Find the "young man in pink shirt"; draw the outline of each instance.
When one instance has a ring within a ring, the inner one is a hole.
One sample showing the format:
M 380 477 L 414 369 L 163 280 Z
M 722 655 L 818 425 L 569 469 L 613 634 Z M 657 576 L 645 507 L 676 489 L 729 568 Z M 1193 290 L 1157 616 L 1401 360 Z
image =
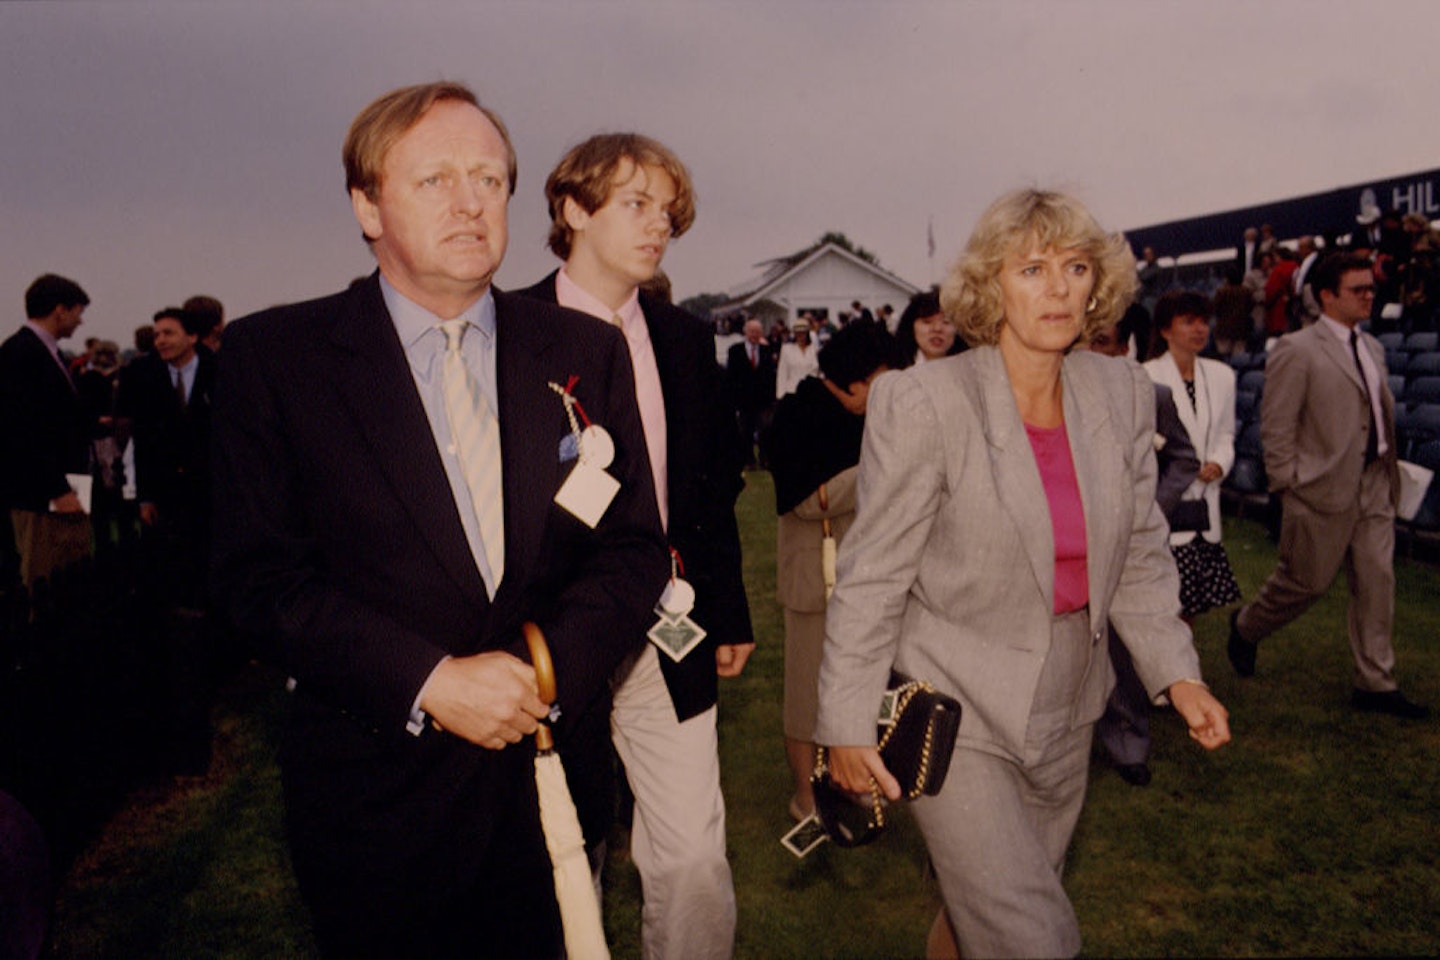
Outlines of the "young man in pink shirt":
M 599 752 L 585 747 L 588 738 L 611 736 L 636 799 L 630 851 L 643 881 L 643 954 L 648 958 L 728 958 L 734 950 L 735 902 L 727 855 L 716 737 L 717 677 L 739 675 L 754 645 L 742 576 L 734 504 L 742 485 L 743 450 L 715 357 L 713 335 L 705 324 L 682 310 L 638 292 L 655 275 L 671 238 L 683 234 L 694 219 L 694 193 L 688 172 L 676 155 L 655 140 L 635 134 L 609 134 L 592 137 L 569 151 L 545 183 L 552 219 L 548 245 L 565 264 L 524 294 L 577 310 L 621 327 L 628 342 L 660 515 L 675 559 L 671 588 L 658 599 L 656 624 L 639 654 L 621 667 L 614 680 L 614 714 L 588 716 L 571 737 L 577 765 L 567 767 L 589 846 L 604 841 L 614 810 L 611 771 L 584 762 Z

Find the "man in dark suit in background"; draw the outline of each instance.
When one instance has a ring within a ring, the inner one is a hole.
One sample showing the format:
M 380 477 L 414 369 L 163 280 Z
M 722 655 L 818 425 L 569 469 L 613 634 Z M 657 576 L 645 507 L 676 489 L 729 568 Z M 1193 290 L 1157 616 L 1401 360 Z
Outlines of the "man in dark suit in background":
M 745 321 L 743 329 L 744 340 L 731 346 L 728 351 L 726 373 L 745 450 L 746 467 L 753 467 L 756 461 L 754 451 L 758 432 L 766 427 L 775 400 L 776 360 L 771 347 L 765 339 L 763 326 L 760 320 L 751 318 Z
M 27 322 L 0 346 L 0 427 L 5 505 L 10 515 L 20 577 L 27 588 L 57 570 L 91 555 L 92 536 L 84 505 L 68 477 L 88 477 L 90 471 L 89 440 L 78 394 L 59 352 L 58 343 L 71 336 L 80 325 L 90 297 L 72 280 L 48 273 L 36 279 L 25 293 Z
M 158 619 L 156 665 L 162 726 L 156 737 L 167 770 L 200 775 L 208 769 L 212 736 L 208 716 L 224 663 L 231 658 L 219 630 L 207 614 L 207 576 L 211 523 L 210 449 L 216 357 L 198 344 L 203 321 L 182 308 L 168 307 L 154 314 L 154 352 L 133 361 L 119 393 L 118 412 L 131 423 L 145 577 Z
M 394 90 L 362 110 L 347 134 L 344 155 L 352 207 L 379 266 L 378 273 L 331 297 L 263 312 L 228 327 L 215 396 L 216 587 L 238 625 L 296 680 L 296 697 L 281 760 L 292 859 L 322 947 L 330 955 L 392 957 L 558 956 L 562 949 L 551 868 L 539 822 L 531 734 L 545 714 L 520 628 L 534 620 L 549 639 L 558 686 L 559 738 L 602 697 L 616 665 L 637 648 L 669 569 L 623 336 L 616 330 L 490 287 L 507 243 L 507 206 L 516 178 L 515 152 L 501 122 L 462 85 L 442 82 Z M 577 449 L 573 432 L 581 421 L 607 428 L 614 445 L 608 464 Z
M 210 502 L 210 445 L 215 356 L 199 346 L 200 320 L 181 308 L 167 307 L 154 315 L 154 352 L 134 361 L 119 398 L 121 416 L 130 418 L 135 452 L 137 498 L 143 526 L 165 541 L 167 558 L 162 564 L 175 602 L 200 607 L 205 597 L 205 567 L 209 550 Z
M 639 285 L 653 279 L 670 239 L 684 234 L 694 219 L 694 191 L 685 165 L 664 145 L 638 134 L 605 134 L 572 147 L 547 180 L 546 193 L 552 217 L 549 246 L 566 264 L 524 294 L 584 312 L 622 329 L 628 342 L 658 503 L 682 581 L 694 587 L 693 608 L 673 609 L 683 633 L 697 624 L 707 635 L 690 650 L 656 640 L 620 668 L 611 722 L 593 732 L 602 740 L 611 733 L 636 799 L 630 851 L 641 876 L 645 900 L 642 934 L 647 958 L 729 958 L 733 952 L 735 921 L 733 882 L 726 854 L 725 816 L 717 749 L 717 676 L 738 676 L 753 648 L 734 505 L 742 486 L 739 438 L 722 390 L 711 331 L 695 317 L 639 292 Z M 588 805 L 581 811 L 591 846 L 603 840 L 610 820 L 608 767 L 570 766 L 572 780 Z
M 212 353 L 219 353 L 225 320 L 224 305 L 216 298 L 204 294 L 188 297 L 182 305 L 182 309 L 194 319 L 194 325 L 199 337 L 199 345 Z

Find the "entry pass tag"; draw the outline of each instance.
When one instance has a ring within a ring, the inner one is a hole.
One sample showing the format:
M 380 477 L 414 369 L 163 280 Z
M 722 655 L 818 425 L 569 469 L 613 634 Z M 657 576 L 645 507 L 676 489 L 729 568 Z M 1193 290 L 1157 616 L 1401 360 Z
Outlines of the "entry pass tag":
M 572 391 L 579 377 L 572 376 L 564 387 L 552 381 L 547 385 L 561 397 L 578 461 L 554 498 L 556 503 L 593 529 L 604 515 L 621 485 L 603 469 L 613 461 L 614 444 L 607 431 L 590 421 Z M 585 428 L 581 430 L 579 420 L 584 420 Z M 562 444 L 562 460 L 566 445 Z
M 646 634 L 649 640 L 674 661 L 679 662 L 704 640 L 707 632 L 690 618 L 688 614 L 672 615 L 665 612 L 661 607 L 657 606 L 655 611 L 659 619 Z
M 620 483 L 603 470 L 581 459 L 575 466 L 555 496 L 555 502 L 591 528 L 595 527 L 603 516 L 620 487 Z
M 658 619 L 646 635 L 663 653 L 678 663 L 705 638 L 708 633 L 688 616 L 695 603 L 695 590 L 682 576 L 683 571 L 678 552 L 671 548 L 672 574 L 654 609 Z
M 799 859 L 803 859 L 830 838 L 816 812 L 812 812 L 810 816 L 798 823 L 780 838 L 780 842 L 786 849 Z

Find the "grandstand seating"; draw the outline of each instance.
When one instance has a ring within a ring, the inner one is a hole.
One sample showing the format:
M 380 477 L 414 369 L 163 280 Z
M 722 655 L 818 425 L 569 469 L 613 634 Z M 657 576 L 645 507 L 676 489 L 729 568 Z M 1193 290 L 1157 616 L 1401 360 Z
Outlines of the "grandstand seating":
M 1250 369 L 1240 375 L 1237 384 L 1237 391 L 1245 391 L 1253 393 L 1258 397 L 1263 393 L 1265 375 L 1263 369 Z
M 1403 398 L 1408 405 L 1440 403 L 1440 376 L 1426 376 L 1412 379 L 1408 378 Z
M 1397 452 L 1403 459 L 1413 459 L 1415 451 L 1424 444 L 1440 439 L 1440 403 L 1419 403 L 1407 404 L 1403 416 L 1397 409 L 1396 420 Z
M 1260 410 L 1259 405 L 1260 395 L 1256 392 L 1244 390 L 1237 390 L 1235 407 L 1236 419 L 1236 430 L 1238 434 L 1245 426 L 1258 419 Z
M 1440 484 L 1432 480 L 1419 509 L 1409 524 L 1412 531 L 1429 532 L 1440 531 Z M 1440 441 L 1432 440 L 1419 445 L 1409 459 L 1420 465 L 1440 474 Z
M 1405 351 L 1412 354 L 1436 351 L 1440 349 L 1440 334 L 1433 330 L 1411 332 L 1405 339 L 1404 344 Z
M 1411 355 L 1404 373 L 1406 380 L 1413 379 L 1424 376 L 1440 376 L 1440 352 L 1424 352 Z

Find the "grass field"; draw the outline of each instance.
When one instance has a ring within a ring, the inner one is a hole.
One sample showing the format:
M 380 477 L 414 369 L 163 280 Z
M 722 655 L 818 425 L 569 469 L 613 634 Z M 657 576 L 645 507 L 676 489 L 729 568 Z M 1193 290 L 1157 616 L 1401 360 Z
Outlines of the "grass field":
M 1440 721 L 1412 723 L 1354 713 L 1348 706 L 1352 666 L 1344 629 L 1344 580 L 1304 618 L 1262 644 L 1256 678 L 1237 681 L 1224 658 L 1225 615 L 1202 616 L 1195 629 L 1206 676 L 1231 713 L 1235 742 L 1213 755 L 1195 748 L 1172 712 L 1156 714 L 1152 786 L 1130 788 L 1099 761 L 1093 765 L 1089 799 L 1072 848 L 1066 883 L 1079 915 L 1087 956 L 1440 955 Z M 53 949 L 57 957 L 311 957 L 314 953 L 281 838 L 274 740 L 286 706 L 277 676 L 254 667 L 229 689 L 217 713 L 217 758 L 208 778 L 162 783 L 140 792 L 66 878 L 57 909 Z M 744 677 L 723 685 L 720 737 L 739 916 L 737 958 L 917 957 L 938 902 L 918 832 L 902 812 L 879 842 L 857 851 L 826 847 L 799 863 L 779 845 L 790 788 L 780 737 L 781 619 L 774 597 L 773 495 L 767 474 L 751 473 L 739 507 L 752 611 L 760 646 Z M 1396 631 L 1400 680 L 1410 697 L 1440 707 L 1440 573 L 1431 565 L 1398 560 Z M 607 928 L 615 957 L 638 957 L 639 881 L 621 849 L 613 853 L 607 876 Z M 1251 597 L 1274 563 L 1274 549 L 1255 522 L 1229 519 L 1225 540 L 1244 594 Z

